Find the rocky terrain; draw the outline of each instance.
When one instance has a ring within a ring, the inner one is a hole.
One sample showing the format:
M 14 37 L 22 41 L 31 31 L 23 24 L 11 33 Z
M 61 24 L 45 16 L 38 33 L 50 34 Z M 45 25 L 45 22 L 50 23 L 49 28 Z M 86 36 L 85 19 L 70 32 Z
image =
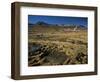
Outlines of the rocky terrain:
M 87 39 L 87 27 L 80 25 L 55 25 L 49 24 L 42 22 L 38 22 L 35 24 L 29 24 L 28 33 L 28 66 L 39 66 L 46 65 L 44 66 L 51 65 L 62 65 L 79 64 L 87 64 L 88 62 L 87 63 L 88 56 L 87 51 L 88 47 L 87 44 L 88 46 Z

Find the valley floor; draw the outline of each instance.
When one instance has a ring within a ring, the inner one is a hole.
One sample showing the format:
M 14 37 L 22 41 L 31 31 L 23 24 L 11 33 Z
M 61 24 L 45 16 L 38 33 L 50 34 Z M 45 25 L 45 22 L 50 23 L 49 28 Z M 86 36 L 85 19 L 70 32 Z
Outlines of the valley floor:
M 87 51 L 88 47 L 87 38 L 87 31 L 80 31 L 76 32 L 70 32 L 58 33 L 60 32 L 56 33 L 37 33 L 29 34 L 28 45 L 28 66 L 39 66 L 46 65 L 44 66 L 53 65 L 62 65 L 79 64 L 87 64 L 88 62 L 88 56 Z

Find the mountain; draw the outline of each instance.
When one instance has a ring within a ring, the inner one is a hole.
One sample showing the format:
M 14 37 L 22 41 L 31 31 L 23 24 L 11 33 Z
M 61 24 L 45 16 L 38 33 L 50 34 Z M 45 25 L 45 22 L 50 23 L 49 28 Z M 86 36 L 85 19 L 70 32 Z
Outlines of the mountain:
M 33 27 L 34 25 L 35 24 L 29 23 L 28 22 L 28 27 Z
M 49 24 L 45 22 L 41 21 L 38 22 L 34 24 L 29 23 L 28 26 L 29 26 L 29 30 L 30 34 L 32 32 L 44 32 L 45 33 L 46 32 L 47 33 L 51 31 L 52 32 L 65 32 L 74 31 L 87 30 L 87 27 L 86 27 L 82 25 L 66 24 Z M 30 27 L 31 27 L 31 28 L 30 29 Z
M 50 25 L 48 23 L 41 21 L 38 22 L 34 25 L 43 25 L 45 26 Z

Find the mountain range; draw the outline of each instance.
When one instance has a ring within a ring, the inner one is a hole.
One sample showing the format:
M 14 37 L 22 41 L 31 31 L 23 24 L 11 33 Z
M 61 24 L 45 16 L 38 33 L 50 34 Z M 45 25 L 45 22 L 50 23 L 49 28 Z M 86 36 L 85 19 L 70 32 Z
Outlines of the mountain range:
M 40 31 L 45 33 L 46 32 L 52 31 L 53 32 L 61 32 L 62 31 L 63 32 L 74 31 L 87 30 L 87 27 L 86 27 L 82 25 L 66 24 L 49 24 L 45 22 L 41 21 L 38 21 L 40 22 L 36 22 L 35 24 L 30 23 L 28 24 L 29 30 L 29 32 L 34 31 L 32 32 L 36 32 Z

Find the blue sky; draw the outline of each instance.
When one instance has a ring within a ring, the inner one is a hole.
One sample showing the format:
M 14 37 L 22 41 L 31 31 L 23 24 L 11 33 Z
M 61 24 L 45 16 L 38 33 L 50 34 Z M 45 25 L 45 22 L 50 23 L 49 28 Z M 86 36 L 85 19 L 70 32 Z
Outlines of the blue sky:
M 34 24 L 38 22 L 39 21 L 41 21 L 45 22 L 49 24 L 72 24 L 79 25 L 83 25 L 87 27 L 88 23 L 88 18 L 84 17 L 70 17 L 64 16 L 66 17 L 62 16 L 49 16 L 35 15 L 28 15 L 28 23 L 30 23 Z

